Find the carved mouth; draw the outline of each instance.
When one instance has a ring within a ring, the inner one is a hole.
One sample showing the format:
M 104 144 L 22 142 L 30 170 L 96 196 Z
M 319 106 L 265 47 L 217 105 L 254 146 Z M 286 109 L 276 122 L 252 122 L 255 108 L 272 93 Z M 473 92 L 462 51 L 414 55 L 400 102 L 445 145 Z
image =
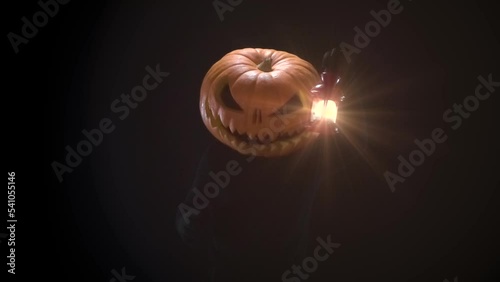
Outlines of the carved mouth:
M 230 124 L 230 120 L 225 126 L 222 121 L 221 117 L 213 112 L 206 101 L 205 104 L 205 111 L 209 121 L 209 125 L 214 133 L 218 133 L 218 138 L 219 140 L 243 154 L 250 154 L 272 156 L 277 156 L 284 155 L 295 150 L 311 140 L 315 135 L 304 127 L 289 131 L 273 132 L 273 133 L 278 135 L 271 142 L 271 139 L 261 135 L 254 135 L 244 132 L 240 132 L 226 125 Z
M 221 122 L 221 125 L 226 129 L 224 130 L 229 130 L 233 136 L 237 138 L 239 141 L 243 141 L 251 143 L 260 144 L 267 144 L 273 142 L 282 141 L 286 141 L 290 139 L 299 135 L 304 131 L 304 128 L 302 128 L 289 132 L 282 131 L 282 132 L 277 133 L 273 133 L 279 135 L 272 142 L 270 136 L 266 137 L 266 136 L 251 135 L 246 133 L 242 133 L 242 134 L 235 130 L 234 131 L 229 128 L 230 127 L 224 126 Z

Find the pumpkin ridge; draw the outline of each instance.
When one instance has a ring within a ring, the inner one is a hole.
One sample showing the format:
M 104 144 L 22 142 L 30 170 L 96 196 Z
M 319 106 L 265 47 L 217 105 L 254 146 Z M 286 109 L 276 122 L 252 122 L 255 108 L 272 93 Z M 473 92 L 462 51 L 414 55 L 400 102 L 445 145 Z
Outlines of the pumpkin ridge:
M 291 54 L 287 55 L 289 54 L 278 54 L 276 58 L 273 58 L 273 59 L 276 63 L 277 64 L 281 63 L 283 60 L 292 59 L 295 57 L 297 57 L 298 59 L 298 57 Z
M 255 70 L 250 69 L 248 70 L 246 70 L 239 74 L 236 78 L 236 79 L 233 80 L 232 85 L 233 85 L 237 84 L 238 80 L 243 77 L 243 75 L 249 72 L 253 71 Z
M 248 55 L 240 53 L 236 53 L 236 55 L 241 56 L 246 58 L 254 64 L 257 64 L 257 62 L 253 59 L 248 56 Z

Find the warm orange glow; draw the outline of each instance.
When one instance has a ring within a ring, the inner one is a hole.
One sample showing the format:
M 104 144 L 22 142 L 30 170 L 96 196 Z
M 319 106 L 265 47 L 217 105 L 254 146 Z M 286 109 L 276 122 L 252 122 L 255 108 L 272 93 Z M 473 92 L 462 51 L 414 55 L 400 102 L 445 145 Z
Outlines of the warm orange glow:
M 336 122 L 337 114 L 337 107 L 336 103 L 332 100 L 315 100 L 317 101 L 313 101 L 311 112 L 312 113 L 311 120 L 329 120 L 335 123 Z

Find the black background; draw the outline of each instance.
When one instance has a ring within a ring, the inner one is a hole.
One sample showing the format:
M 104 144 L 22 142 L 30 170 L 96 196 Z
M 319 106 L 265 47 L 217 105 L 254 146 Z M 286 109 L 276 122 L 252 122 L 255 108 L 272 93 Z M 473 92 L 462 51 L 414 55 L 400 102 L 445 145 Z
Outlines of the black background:
M 4 86 L 6 128 L 4 134 L 7 169 L 16 171 L 18 220 L 17 237 L 17 279 L 31 275 L 50 280 L 108 281 L 113 277 L 111 270 L 124 268 L 139 281 L 196 281 L 198 262 L 179 239 L 174 227 L 174 213 L 186 187 L 190 187 L 200 155 L 212 138 L 201 121 L 198 109 L 199 89 L 204 75 L 213 63 L 231 50 L 247 47 L 271 48 L 291 52 L 319 67 L 323 52 L 342 41 L 353 44 L 354 26 L 363 27 L 371 19 L 370 10 L 385 9 L 388 1 L 244 1 L 220 20 L 210 1 L 107 1 L 95 2 L 74 0 L 60 7 L 58 14 L 15 54 L 6 36 L 4 41 L 6 61 Z M 444 111 L 474 92 L 478 76 L 492 73 L 494 80 L 500 80 L 498 30 L 494 28 L 495 10 L 489 2 L 423 1 L 402 1 L 404 10 L 393 18 L 346 69 L 352 77 L 352 101 L 363 100 L 367 113 L 368 130 L 351 134 L 369 144 L 365 157 L 339 161 L 332 190 L 321 192 L 316 217 L 323 233 L 316 236 L 332 235 L 342 246 L 310 276 L 309 281 L 441 281 L 458 276 L 459 281 L 493 281 L 498 272 L 498 209 L 500 202 L 498 190 L 498 126 L 497 122 L 498 88 L 455 132 L 441 119 Z M 435 127 L 443 127 L 449 138 L 392 194 L 383 178 L 385 170 L 396 171 L 398 155 L 407 156 L 415 147 L 412 140 L 428 138 Z M 74 147 L 83 137 L 80 130 L 96 128 L 100 119 L 110 117 L 117 127 L 72 173 L 64 175 L 64 182 L 60 184 L 50 166 L 53 161 L 64 162 L 66 144 Z M 125 120 L 119 121 L 109 107 L 112 101 L 142 82 L 146 65 L 157 65 L 171 74 Z M 5 5 L 4 33 L 20 33 L 22 16 L 30 17 L 40 9 L 34 0 Z M 7 253 L 2 239 L 2 258 Z

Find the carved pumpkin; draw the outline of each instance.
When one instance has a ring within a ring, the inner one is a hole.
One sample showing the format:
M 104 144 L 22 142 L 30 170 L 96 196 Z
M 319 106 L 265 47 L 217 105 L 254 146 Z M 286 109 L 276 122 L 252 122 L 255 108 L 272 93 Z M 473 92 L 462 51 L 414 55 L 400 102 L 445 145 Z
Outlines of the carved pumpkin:
M 312 101 L 310 90 L 320 79 L 319 75 L 311 64 L 292 54 L 271 49 L 245 48 L 228 53 L 212 66 L 204 78 L 200 93 L 200 112 L 205 125 L 212 134 L 221 142 L 243 154 L 250 154 L 269 157 L 286 155 L 302 147 L 316 136 L 305 128 L 310 123 Z

